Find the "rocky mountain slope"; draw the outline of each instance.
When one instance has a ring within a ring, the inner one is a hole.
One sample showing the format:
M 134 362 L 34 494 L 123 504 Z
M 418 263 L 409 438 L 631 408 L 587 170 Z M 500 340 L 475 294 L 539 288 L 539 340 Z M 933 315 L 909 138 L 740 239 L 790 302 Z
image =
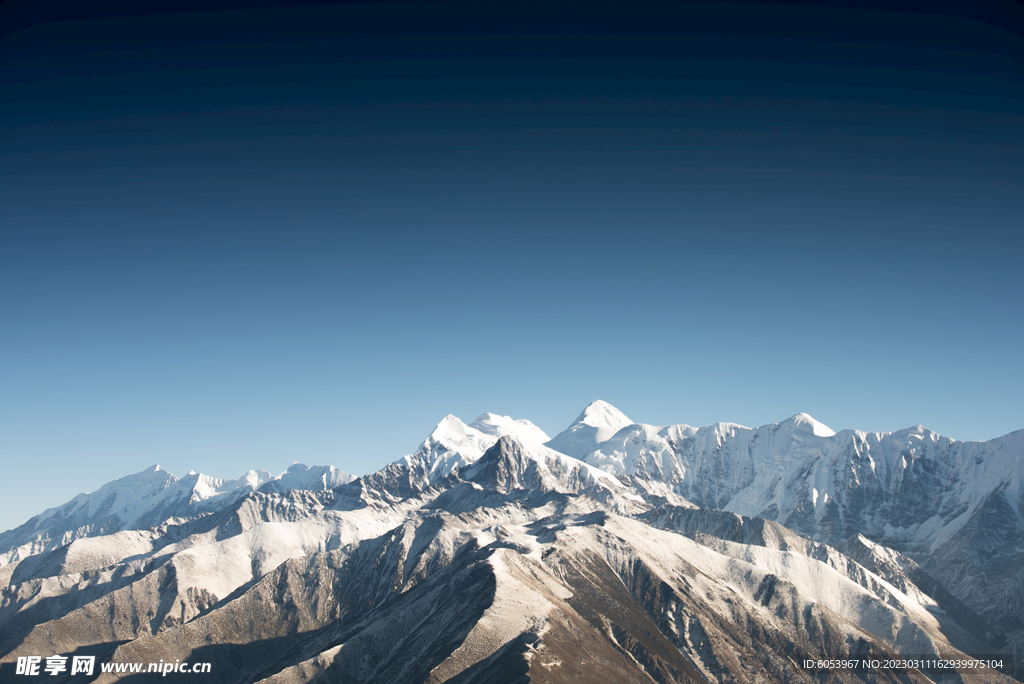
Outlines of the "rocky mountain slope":
M 16 659 L 29 655 L 95 655 L 98 662 L 209 662 L 208 682 L 623 682 L 967 681 L 958 673 L 804 671 L 805 658 L 1014 652 L 1019 637 L 1018 548 L 1022 432 L 981 444 L 955 442 L 918 428 L 887 435 L 832 431 L 805 415 L 753 430 L 725 423 L 701 429 L 636 425 L 607 403 L 594 402 L 567 430 L 552 439 L 528 422 L 487 413 L 469 425 L 447 416 L 414 454 L 356 480 L 335 469 L 294 466 L 277 478 L 256 471 L 229 482 L 192 474 L 179 480 L 157 468 L 118 480 L 0 536 L 0 681 L 18 681 Z M 95 681 L 156 681 L 157 675 L 100 673 Z M 972 682 L 1013 680 L 991 672 L 969 675 Z M 64 672 L 46 681 L 83 681 Z
M 1024 614 L 1024 429 L 987 442 L 959 442 L 918 426 L 892 433 L 835 432 L 805 414 L 754 429 L 725 423 L 699 428 L 680 425 L 664 427 L 636 424 L 603 402 L 595 402 L 565 431 L 550 442 L 563 445 L 573 436 L 572 451 L 577 457 L 610 473 L 664 483 L 670 490 L 697 505 L 777 521 L 799 533 L 835 545 L 859 534 L 916 559 L 973 609 L 1010 629 L 1022 626 L 1017 619 Z

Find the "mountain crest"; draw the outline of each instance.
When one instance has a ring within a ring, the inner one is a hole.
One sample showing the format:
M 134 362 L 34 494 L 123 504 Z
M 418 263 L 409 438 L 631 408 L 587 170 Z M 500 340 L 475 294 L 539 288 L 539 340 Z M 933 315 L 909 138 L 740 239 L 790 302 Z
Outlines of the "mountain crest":
M 815 436 L 824 437 L 833 437 L 836 433 L 832 429 L 815 419 L 807 413 L 801 412 L 784 421 L 783 424 L 791 424 L 800 429 L 809 429 Z
M 633 423 L 627 416 L 614 406 L 602 400 L 595 400 L 589 404 L 573 423 L 580 423 L 595 427 L 605 427 L 616 431 Z
M 452 442 L 458 442 L 465 438 L 467 434 L 467 426 L 462 420 L 451 414 L 447 414 L 437 425 L 428 437 L 428 440 L 432 439 L 438 442 L 446 444 Z
M 517 489 L 543 489 L 543 481 L 535 460 L 530 458 L 520 443 L 511 436 L 504 435 L 476 461 L 460 472 L 460 478 L 479 484 L 485 488 L 504 493 Z
M 545 444 L 550 448 L 575 458 L 582 458 L 594 451 L 601 442 L 605 442 L 620 430 L 632 424 L 628 417 L 612 405 L 602 400 L 596 400 L 587 406 L 568 428 Z

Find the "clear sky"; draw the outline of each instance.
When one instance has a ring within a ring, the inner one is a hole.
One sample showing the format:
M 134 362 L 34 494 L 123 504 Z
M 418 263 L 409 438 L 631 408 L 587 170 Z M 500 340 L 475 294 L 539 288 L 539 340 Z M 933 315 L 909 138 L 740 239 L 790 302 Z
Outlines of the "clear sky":
M 986 440 L 1024 427 L 1024 30 L 1024 11 L 1014 2 L 908 5 L 848 1 L 840 8 L 754 3 L 383 3 L 340 7 L 261 4 L 199 12 L 210 3 L 117 4 L 11 0 L 0 5 L 0 463 L 3 469 L 0 530 L 154 462 L 180 476 L 191 470 L 232 478 L 253 467 L 279 473 L 295 460 L 364 474 L 412 451 L 448 412 L 470 421 L 485 410 L 529 419 L 554 436 L 594 398 L 609 401 L 637 421 L 655 424 L 736 422 L 755 427 L 805 411 L 833 428 L 891 431 L 920 423 L 954 439 Z

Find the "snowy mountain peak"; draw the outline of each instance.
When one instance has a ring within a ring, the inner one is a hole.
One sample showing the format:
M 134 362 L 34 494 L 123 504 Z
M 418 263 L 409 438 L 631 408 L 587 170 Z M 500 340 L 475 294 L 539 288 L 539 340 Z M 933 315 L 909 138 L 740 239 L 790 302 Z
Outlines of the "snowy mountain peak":
M 511 435 L 503 435 L 477 460 L 460 471 L 459 476 L 464 479 L 503 493 L 518 489 L 539 491 L 579 492 L 594 485 L 609 492 L 622 492 L 624 488 L 621 482 L 612 476 L 583 462 L 536 444 L 523 443 Z M 627 494 L 630 499 L 637 497 Z
M 916 436 L 922 438 L 934 438 L 940 436 L 935 433 L 924 426 L 920 424 L 891 433 L 893 435 Z
M 515 420 L 510 417 L 487 412 L 478 417 L 471 425 L 466 425 L 462 420 L 450 414 L 443 419 L 415 453 L 407 456 L 399 461 L 411 467 L 432 482 L 437 482 L 448 476 L 457 468 L 461 468 L 477 460 L 503 436 L 509 436 L 528 444 L 542 445 L 549 437 L 529 420 Z
M 575 458 L 581 458 L 595 450 L 599 444 L 608 440 L 621 429 L 632 425 L 632 421 L 616 408 L 604 401 L 598 400 L 588 405 L 572 424 L 564 431 L 549 441 L 545 446 Z
M 831 428 L 818 421 L 808 414 L 802 412 L 793 416 L 783 423 L 790 423 L 799 428 L 808 429 L 816 436 L 823 437 L 833 437 L 836 433 Z
M 611 429 L 616 431 L 633 423 L 627 416 L 610 404 L 602 400 L 595 400 L 589 404 L 577 418 L 575 423 L 582 423 L 594 427 Z
M 464 422 L 452 414 L 447 414 L 437 425 L 428 438 L 443 443 L 452 442 L 450 441 L 458 442 L 466 438 L 467 434 L 467 427 Z

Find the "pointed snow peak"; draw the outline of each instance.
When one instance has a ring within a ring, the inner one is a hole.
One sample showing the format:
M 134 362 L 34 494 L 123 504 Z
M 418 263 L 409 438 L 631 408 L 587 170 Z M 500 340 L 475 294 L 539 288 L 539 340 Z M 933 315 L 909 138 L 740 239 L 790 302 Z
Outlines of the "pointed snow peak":
M 810 430 L 815 436 L 824 437 L 830 437 L 836 434 L 831 428 L 818 421 L 808 414 L 801 412 L 788 419 L 785 423 L 790 423 L 797 427 Z
M 620 411 L 606 402 L 598 400 L 591 403 L 567 429 L 549 441 L 545 446 L 575 458 L 582 458 L 596 449 L 620 430 L 631 425 L 632 421 Z
M 173 481 L 177 479 L 174 475 L 160 468 L 157 464 L 138 472 L 115 480 L 108 484 L 113 484 L 119 482 L 131 483 L 134 487 L 144 483 L 161 483 L 167 481 Z
M 453 470 L 477 459 L 494 441 L 494 437 L 466 424 L 454 415 L 450 414 L 441 420 L 415 453 L 404 457 L 398 461 L 426 474 L 433 483 L 448 476 Z
M 174 476 L 163 469 L 157 464 L 155 464 L 139 472 L 125 477 L 130 478 L 134 481 L 161 481 L 169 477 L 173 478 Z
M 467 433 L 467 426 L 456 416 L 449 414 L 442 419 L 431 433 L 429 437 L 439 441 L 443 441 L 453 439 L 459 440 L 465 438 Z
M 603 428 L 610 428 L 616 431 L 633 423 L 632 421 L 616 408 L 603 400 L 595 400 L 589 404 L 577 418 L 575 423 L 582 423 L 594 427 Z

